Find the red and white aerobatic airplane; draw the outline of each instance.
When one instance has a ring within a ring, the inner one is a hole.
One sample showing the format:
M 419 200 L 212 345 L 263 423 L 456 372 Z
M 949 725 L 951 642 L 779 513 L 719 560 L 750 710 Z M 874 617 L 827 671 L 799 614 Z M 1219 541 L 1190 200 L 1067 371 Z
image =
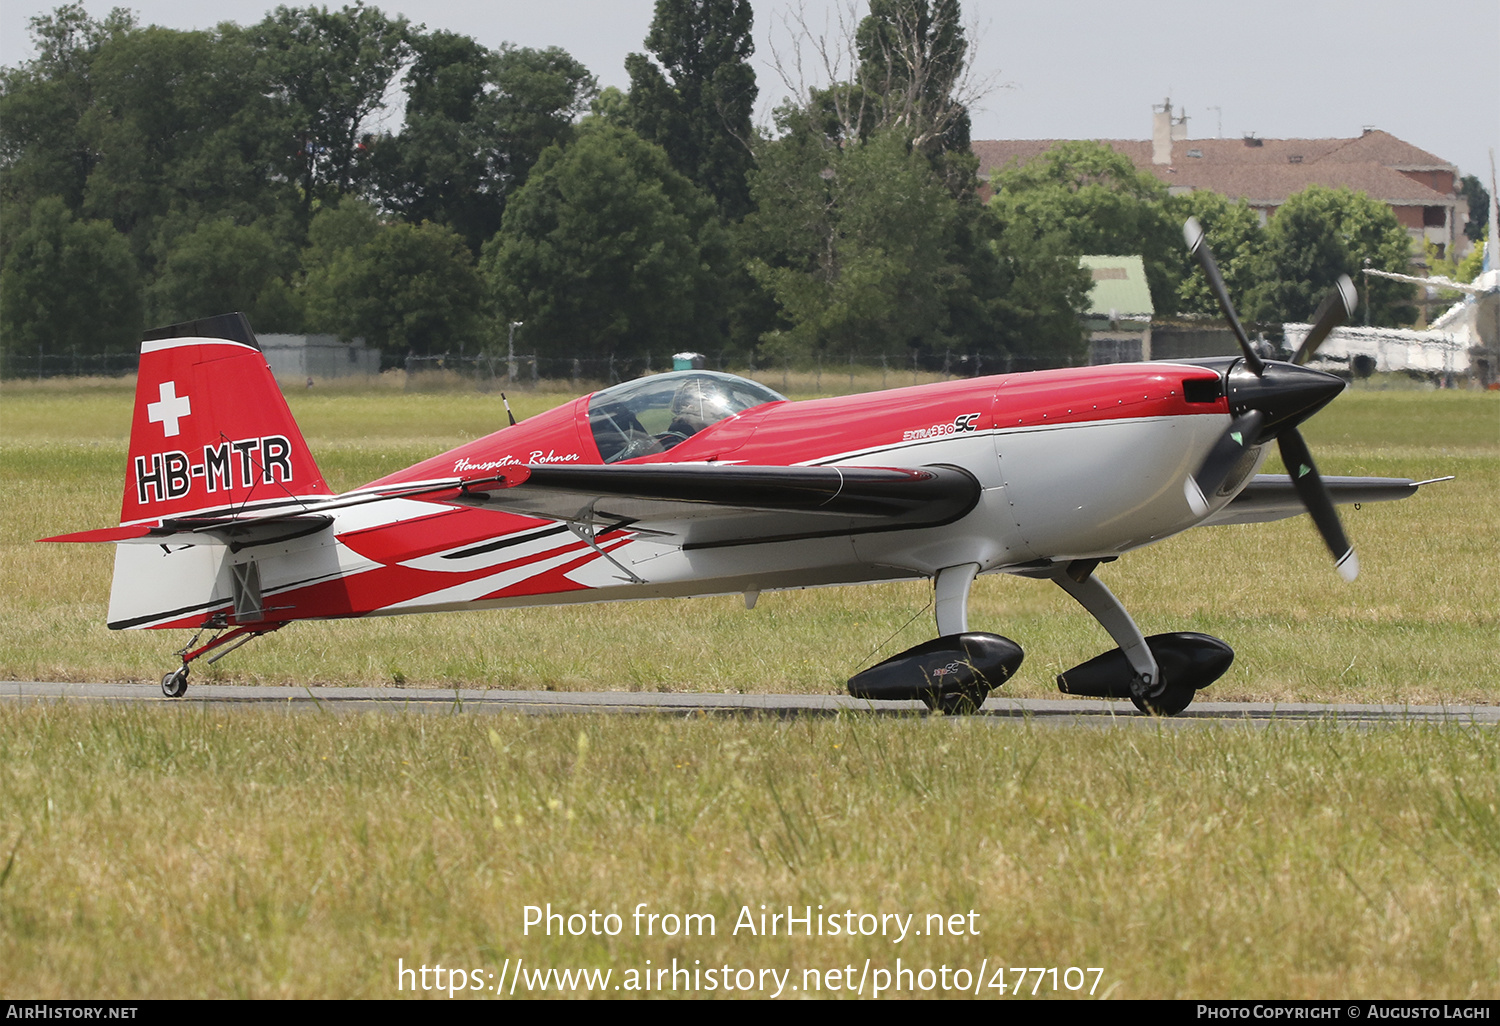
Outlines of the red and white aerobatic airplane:
M 1345 382 L 1301 365 L 1354 304 L 1346 278 L 1292 362 L 1265 361 L 1249 346 L 1195 223 L 1186 229 L 1241 343 L 1243 358 L 1119 365 L 985 377 L 793 403 L 755 381 L 703 370 L 660 374 L 606 388 L 341 495 L 327 487 L 242 314 L 227 315 L 151 331 L 142 346 L 120 527 L 47 539 L 118 543 L 108 622 L 113 629 L 189 629 L 214 636 L 185 648 L 161 687 L 172 698 L 185 693 L 190 663 L 300 620 L 736 593 L 752 604 L 761 591 L 918 578 L 934 580 L 937 638 L 863 671 L 848 682 L 852 694 L 871 699 L 918 699 L 949 712 L 970 711 L 1020 666 L 1023 650 L 1006 637 L 968 630 L 966 599 L 977 574 L 1001 572 L 1053 580 L 1095 617 L 1120 646 L 1059 676 L 1064 693 L 1129 698 L 1145 711 L 1175 715 L 1228 668 L 1234 653 L 1221 640 L 1190 632 L 1145 637 L 1095 572 L 1100 563 L 1198 525 L 1260 522 L 1310 512 L 1347 580 L 1358 568 L 1333 504 L 1397 499 L 1416 492 L 1409 479 L 1320 478 L 1295 426 L 1339 394 Z M 1274 438 L 1293 477 L 1255 475 Z

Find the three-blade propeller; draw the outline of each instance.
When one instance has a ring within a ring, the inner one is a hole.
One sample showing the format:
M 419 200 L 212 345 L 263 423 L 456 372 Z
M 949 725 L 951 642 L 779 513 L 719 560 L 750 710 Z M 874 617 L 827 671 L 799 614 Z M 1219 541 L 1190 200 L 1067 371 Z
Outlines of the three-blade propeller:
M 1198 220 L 1190 217 L 1184 227 L 1184 238 L 1192 255 L 1197 259 L 1243 353 L 1243 360 L 1226 375 L 1226 393 L 1230 401 L 1231 423 L 1185 486 L 1189 505 L 1201 515 L 1209 510 L 1209 502 L 1250 448 L 1275 438 L 1295 489 L 1334 558 L 1337 571 L 1348 582 L 1358 574 L 1358 559 L 1344 532 L 1332 500 L 1297 426 L 1345 388 L 1342 379 L 1304 367 L 1331 331 L 1353 314 L 1357 296 L 1349 276 L 1340 276 L 1334 291 L 1320 304 L 1308 334 L 1289 363 L 1265 360 L 1254 350 L 1238 317 Z

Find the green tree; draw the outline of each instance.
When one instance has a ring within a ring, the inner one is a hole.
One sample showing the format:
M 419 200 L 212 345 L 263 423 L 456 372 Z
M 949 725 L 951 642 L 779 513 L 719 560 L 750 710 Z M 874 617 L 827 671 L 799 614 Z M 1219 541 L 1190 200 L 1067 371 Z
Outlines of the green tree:
M 627 94 L 615 86 L 606 86 L 590 102 L 589 113 L 604 122 L 619 127 L 630 127 L 629 102 Z
M 308 244 L 302 255 L 302 266 L 308 276 L 323 271 L 352 252 L 362 250 L 372 242 L 380 230 L 380 219 L 374 207 L 367 203 L 356 199 L 347 199 L 338 204 L 321 208 L 314 218 L 308 232 Z
M 134 29 L 133 15 L 118 8 L 102 21 L 91 20 L 82 3 L 72 3 L 29 21 L 37 56 L 17 68 L 0 69 L 0 202 L 10 208 L 58 195 L 73 213 L 81 211 L 86 186 L 97 159 L 97 149 L 86 136 L 82 123 L 94 102 L 93 63 L 105 43 Z
M 442 225 L 398 223 L 370 226 L 373 216 L 368 207 L 346 201 L 347 211 L 321 213 L 312 227 L 307 276 L 302 295 L 306 328 L 336 334 L 345 339 L 360 337 L 383 350 L 387 364 L 396 362 L 405 354 L 427 355 L 476 348 L 480 341 L 483 288 L 471 254 L 458 235 Z
M 573 144 L 546 150 L 523 187 L 508 203 L 501 230 L 485 247 L 481 264 L 504 320 L 524 320 L 528 337 L 542 347 L 561 353 L 630 356 L 690 347 L 703 349 L 715 343 L 721 314 L 715 307 L 713 267 L 722 267 L 724 244 L 711 199 L 673 169 L 665 152 L 628 130 L 596 121 L 584 121 Z
M 1468 203 L 1468 217 L 1464 227 L 1464 233 L 1471 242 L 1478 243 L 1485 233 L 1487 225 L 1491 198 L 1488 191 L 1477 177 L 1472 175 L 1466 175 L 1461 178 L 1458 193 Z
M 552 47 L 542 50 L 503 46 L 495 58 L 493 75 L 495 87 L 494 117 L 501 130 L 507 156 L 507 188 L 512 193 L 523 184 L 542 153 L 552 145 L 565 145 L 572 140 L 575 120 L 588 110 L 598 90 L 596 78 L 562 48 Z
M 873 128 L 903 127 L 915 148 L 932 156 L 944 152 L 966 153 L 970 147 L 970 117 L 959 95 L 969 50 L 958 0 L 870 0 L 870 13 L 858 26 L 856 41 L 860 62 L 857 83 L 873 108 Z
M 941 345 L 948 340 L 949 300 L 968 286 L 961 268 L 950 257 L 959 207 L 937 179 L 925 158 L 898 132 L 877 133 L 866 142 L 840 148 L 829 146 L 819 132 L 793 130 L 777 143 L 765 147 L 751 185 L 757 209 L 746 224 L 759 237 L 762 256 L 750 261 L 750 273 L 774 299 L 787 326 L 769 333 L 763 339 L 772 355 L 799 358 L 819 350 L 865 355 L 904 350 L 908 345 Z M 792 113 L 788 127 L 800 116 Z
M 270 87 L 260 76 L 257 57 L 237 33 L 184 32 L 152 27 L 113 37 L 102 46 L 92 66 L 95 101 L 82 124 L 98 158 L 87 182 L 85 211 L 108 219 L 129 236 L 138 259 L 151 274 L 165 234 L 178 235 L 202 221 L 228 217 L 242 224 L 271 218 L 297 201 L 289 183 L 277 177 L 280 130 L 266 95 Z
M 231 311 L 245 312 L 256 330 L 264 332 L 294 331 L 300 325 L 293 297 L 286 280 L 295 257 L 263 226 L 239 226 L 227 217 L 203 222 L 179 239 L 161 264 L 158 276 L 146 291 L 152 323 L 168 324 Z
M 127 12 L 117 10 L 102 22 L 92 22 L 76 4 L 34 21 L 39 56 L 16 71 L 6 70 L 0 132 L 8 158 L 2 161 L 0 197 L 13 210 L 46 195 L 61 195 L 77 216 L 107 219 L 129 238 L 137 262 L 146 278 L 154 277 L 159 256 L 201 221 L 229 216 L 241 224 L 282 222 L 281 212 L 295 205 L 297 195 L 279 171 L 285 135 L 275 117 L 261 61 L 239 31 L 230 25 L 212 33 L 136 27 Z M 278 229 L 291 245 L 300 244 L 290 226 Z
M 1425 242 L 1425 248 L 1429 277 L 1443 277 L 1460 282 L 1472 282 L 1482 270 L 1484 241 L 1487 235 L 1487 230 L 1462 259 L 1454 261 L 1451 254 L 1439 257 L 1437 245 L 1431 241 Z M 1437 295 L 1438 300 L 1450 303 L 1462 299 L 1464 294 L 1456 290 L 1439 289 Z M 1435 312 L 1429 309 L 1428 314 Z
M 405 18 L 388 18 L 380 11 L 359 2 L 335 12 L 315 7 L 299 8 L 279 7 L 261 22 L 240 32 L 263 59 L 263 73 L 270 86 L 273 112 L 281 121 L 281 174 L 299 189 L 301 218 L 306 225 L 318 203 L 332 203 L 356 190 L 367 168 L 367 120 L 383 107 L 387 89 L 411 53 Z
M 1409 274 L 1413 241 L 1387 205 L 1345 188 L 1310 187 L 1292 196 L 1277 211 L 1265 229 L 1259 276 L 1261 280 L 1251 307 L 1253 318 L 1266 321 L 1306 321 L 1341 274 L 1347 274 L 1365 290 L 1372 324 L 1389 326 L 1410 323 L 1416 319 L 1412 285 L 1359 274 L 1364 267 Z
M 573 120 L 585 109 L 597 90 L 589 71 L 559 48 L 537 50 L 505 46 L 496 54 L 467 36 L 437 32 L 413 37 L 416 59 L 406 78 L 407 106 L 402 132 L 376 140 L 372 160 L 375 189 L 383 204 L 409 220 L 431 220 L 459 231 L 474 252 L 499 229 L 506 199 L 522 185 L 541 152 L 548 146 L 571 139 Z
M 645 43 L 661 67 L 642 54 L 631 54 L 625 62 L 632 81 L 627 104 L 628 123 L 644 138 L 661 146 L 667 152 L 674 168 L 714 198 L 726 219 L 737 219 L 748 210 L 749 192 L 746 174 L 753 165 L 751 118 L 757 95 L 756 77 L 748 60 L 753 52 L 751 3 L 747 0 L 657 0 L 653 22 Z
M 1003 221 L 991 207 L 974 214 L 974 234 L 983 241 L 984 249 L 967 263 L 973 288 L 961 298 L 955 315 L 954 334 L 970 348 L 1006 360 L 1006 368 L 1019 371 L 1086 363 L 1087 347 L 1080 311 L 1086 306 L 1092 282 L 1079 260 L 1080 253 L 1063 231 L 1016 216 Z
M 140 338 L 143 322 L 139 283 L 135 264 L 126 240 L 105 221 L 76 220 L 61 197 L 47 197 L 34 203 L 18 223 L 7 223 L 0 275 L 0 335 L 7 353 L 35 353 L 39 347 L 47 353 L 77 352 L 84 355 L 130 351 Z
M 1181 228 L 1166 211 L 1167 188 L 1147 172 L 1138 171 L 1128 158 L 1097 142 L 1063 142 L 1022 167 L 1009 167 L 991 178 L 997 193 L 991 201 L 1002 221 L 1022 220 L 1037 225 L 1044 232 L 1059 231 L 1079 254 L 1142 256 L 1153 303 L 1158 315 L 1177 311 L 1177 287 L 1183 265 Z
M 1485 250 L 1488 243 L 1489 231 L 1487 226 L 1470 250 L 1454 267 L 1453 272 L 1454 280 L 1468 282 L 1473 281 L 1483 269 Z
M 1190 217 L 1196 217 L 1202 226 L 1232 300 L 1243 316 L 1261 284 L 1263 233 L 1258 213 L 1242 199 L 1233 203 L 1219 193 L 1198 190 L 1167 201 L 1167 212 L 1172 223 L 1182 225 Z M 1183 313 L 1222 316 L 1222 311 L 1208 285 L 1206 276 L 1183 244 L 1180 248 L 1179 278 L 1177 288 L 1177 311 Z
M 970 151 L 970 122 L 967 104 L 974 98 L 967 67 L 969 48 L 957 0 L 872 0 L 869 14 L 861 19 L 851 38 L 842 41 L 815 37 L 798 15 L 794 17 L 806 39 L 812 40 L 818 63 L 837 74 L 847 61 L 853 71 L 848 79 L 808 89 L 806 101 L 799 101 L 808 115 L 808 127 L 817 129 L 836 146 L 867 139 L 877 132 L 895 131 L 905 135 L 911 146 L 928 157 L 954 197 L 971 200 L 977 187 L 977 160 Z M 783 78 L 795 76 L 782 64 Z

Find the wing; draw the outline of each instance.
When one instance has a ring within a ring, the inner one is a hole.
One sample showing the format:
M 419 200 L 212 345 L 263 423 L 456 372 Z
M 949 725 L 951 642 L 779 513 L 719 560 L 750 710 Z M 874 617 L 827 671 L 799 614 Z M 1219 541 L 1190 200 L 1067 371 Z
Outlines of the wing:
M 1287 475 L 1257 475 L 1230 503 L 1203 521 L 1198 526 L 1259 523 L 1288 518 L 1307 512 Z M 1392 501 L 1413 496 L 1422 485 L 1452 479 L 1442 478 L 1419 482 L 1405 479 L 1362 477 L 1324 477 L 1323 481 L 1335 504 L 1347 504 Z
M 1401 282 L 1462 292 L 1477 296 L 1493 293 L 1495 289 L 1493 284 L 1482 284 L 1478 280 L 1471 282 L 1458 282 L 1443 276 L 1420 277 L 1369 268 L 1367 274 Z
M 975 508 L 982 488 L 969 472 L 950 466 L 914 468 L 736 466 L 697 463 L 620 466 L 517 466 L 484 478 L 453 478 L 349 493 L 323 501 L 280 502 L 257 510 L 223 510 L 164 520 L 158 525 L 130 525 L 42 539 L 57 542 L 100 542 L 187 545 L 217 542 L 235 549 L 293 539 L 322 530 L 334 523 L 331 511 L 390 498 L 408 498 L 476 507 L 601 528 L 628 526 L 641 533 L 672 537 L 685 547 L 713 547 L 935 526 L 953 522 Z
M 889 468 L 821 466 L 745 466 L 696 463 L 623 466 L 528 466 L 524 475 L 509 474 L 491 487 L 468 486 L 451 502 L 578 524 L 628 525 L 634 530 L 675 537 L 688 549 L 934 526 L 953 522 L 968 513 L 978 503 L 982 487 L 971 474 L 957 467 Z

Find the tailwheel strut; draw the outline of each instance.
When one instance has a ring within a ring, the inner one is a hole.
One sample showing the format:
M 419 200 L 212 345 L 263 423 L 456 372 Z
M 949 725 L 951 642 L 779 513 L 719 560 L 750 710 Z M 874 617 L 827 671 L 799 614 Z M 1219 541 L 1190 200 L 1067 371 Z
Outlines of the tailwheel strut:
M 163 676 L 161 683 L 163 694 L 171 699 L 181 697 L 186 693 L 190 662 L 211 653 L 216 653 L 206 660 L 210 665 L 257 637 L 271 633 L 284 627 L 290 621 L 279 621 L 240 626 L 228 631 L 222 621 L 211 620 L 202 626 L 185 647 L 176 653 L 181 659 L 180 667 Z M 209 630 L 220 631 L 202 645 L 197 644 L 204 632 Z

